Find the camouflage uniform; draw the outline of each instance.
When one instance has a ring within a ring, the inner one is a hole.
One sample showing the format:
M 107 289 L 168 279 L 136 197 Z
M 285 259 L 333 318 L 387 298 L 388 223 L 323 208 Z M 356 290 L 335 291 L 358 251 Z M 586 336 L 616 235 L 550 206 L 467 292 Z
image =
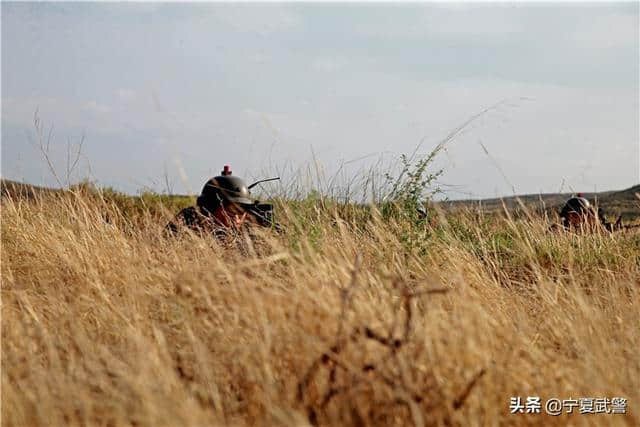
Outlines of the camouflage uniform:
M 192 206 L 181 210 L 176 216 L 175 219 L 167 224 L 166 230 L 174 233 L 178 233 L 181 227 L 185 227 L 194 231 L 207 232 L 211 232 L 215 234 L 219 233 L 221 227 L 217 225 L 214 217 L 206 210 L 198 206 Z

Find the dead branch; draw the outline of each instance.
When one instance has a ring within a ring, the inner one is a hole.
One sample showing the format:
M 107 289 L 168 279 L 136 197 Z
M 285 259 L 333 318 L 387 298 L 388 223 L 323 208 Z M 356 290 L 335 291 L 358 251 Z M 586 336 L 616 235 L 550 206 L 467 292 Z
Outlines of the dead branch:
M 458 396 L 453 402 L 453 406 L 456 410 L 462 407 L 470 394 L 472 390 L 479 380 L 483 377 L 486 372 L 486 368 L 482 368 L 469 382 Z
M 412 335 L 415 316 L 413 300 L 426 294 L 442 294 L 449 291 L 445 288 L 440 288 L 412 291 L 405 281 L 395 278 L 393 288 L 401 290 L 400 301 L 393 306 L 394 315 L 386 337 L 368 325 L 355 326 L 349 335 L 345 337 L 347 311 L 353 308 L 352 300 L 357 284 L 357 275 L 360 265 L 359 258 L 356 258 L 349 285 L 341 290 L 341 312 L 334 344 L 325 352 L 315 359 L 298 384 L 297 391 L 297 400 L 301 403 L 305 402 L 306 391 L 323 366 L 327 366 L 328 370 L 326 390 L 322 393 L 318 404 L 309 401 L 305 406 L 309 422 L 314 425 L 318 425 L 318 415 L 325 411 L 330 402 L 337 396 L 352 390 L 358 385 L 374 382 L 382 383 L 396 396 L 393 405 L 400 404 L 408 408 L 414 425 L 423 425 L 423 419 L 417 405 L 425 405 L 425 393 L 414 389 L 409 382 L 405 362 L 399 355 L 401 349 L 409 343 Z M 364 340 L 370 340 L 388 349 L 388 353 L 376 362 L 365 362 L 360 367 L 353 366 L 342 356 L 349 343 L 356 345 Z M 453 406 L 460 407 L 480 376 L 476 376 L 473 381 L 455 401 Z M 400 337 L 396 336 L 395 328 L 404 315 Z M 340 374 L 344 374 L 343 379 L 347 383 L 339 385 Z

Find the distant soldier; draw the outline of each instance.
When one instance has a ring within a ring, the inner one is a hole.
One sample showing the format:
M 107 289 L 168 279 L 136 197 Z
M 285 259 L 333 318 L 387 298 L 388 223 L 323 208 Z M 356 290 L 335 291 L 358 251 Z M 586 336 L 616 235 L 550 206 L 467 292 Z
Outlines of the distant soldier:
M 596 209 L 581 193 L 579 193 L 567 201 L 560 212 L 560 218 L 565 229 L 579 229 L 583 227 L 592 227 L 601 226 L 610 232 L 622 228 L 621 217 L 614 223 L 608 223 L 601 208 Z
M 233 176 L 229 166 L 225 165 L 221 175 L 210 179 L 204 186 L 195 206 L 186 208 L 179 212 L 175 219 L 166 226 L 167 230 L 177 234 L 181 227 L 186 227 L 198 232 L 208 232 L 218 236 L 239 230 L 246 224 L 251 224 L 279 228 L 273 221 L 273 205 L 260 203 L 252 198 L 249 190 L 258 183 L 273 180 L 278 178 L 259 181 L 248 186 L 241 178 Z
M 575 196 L 570 198 L 565 204 L 560 212 L 560 217 L 562 221 L 562 225 L 566 228 L 579 227 L 588 223 L 593 224 L 596 214 L 588 199 L 584 198 L 580 192 Z

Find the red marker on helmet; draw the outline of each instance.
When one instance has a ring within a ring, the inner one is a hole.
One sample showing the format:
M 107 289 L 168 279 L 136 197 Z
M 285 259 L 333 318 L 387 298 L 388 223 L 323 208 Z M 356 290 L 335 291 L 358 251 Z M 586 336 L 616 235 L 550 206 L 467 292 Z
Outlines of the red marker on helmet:
M 223 170 L 221 173 L 222 176 L 228 176 L 232 175 L 232 172 L 229 165 L 224 165 Z

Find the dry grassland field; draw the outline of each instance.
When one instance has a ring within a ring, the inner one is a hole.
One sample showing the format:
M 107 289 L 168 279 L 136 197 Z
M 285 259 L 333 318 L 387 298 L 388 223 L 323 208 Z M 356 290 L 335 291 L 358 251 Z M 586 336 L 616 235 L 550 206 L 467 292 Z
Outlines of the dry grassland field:
M 163 236 L 163 226 L 193 199 L 150 198 L 146 201 L 122 195 L 78 190 L 61 192 L 36 192 L 29 197 L 4 195 L 1 208 L 2 254 L 2 426 L 211 426 L 215 425 L 356 426 L 640 425 L 640 230 L 574 233 L 548 229 L 555 218 L 537 214 L 526 215 L 488 214 L 474 209 L 431 210 L 429 221 L 417 219 L 400 209 L 385 210 L 310 196 L 299 200 L 274 200 L 282 232 L 263 229 L 221 240 L 188 232 L 176 237 Z M 604 413 L 581 414 L 581 406 L 555 417 L 544 413 L 547 400 L 591 398 L 606 398 L 608 412 L 615 408 L 611 398 L 626 398 L 626 414 Z M 542 413 L 512 413 L 512 398 L 541 397 Z

